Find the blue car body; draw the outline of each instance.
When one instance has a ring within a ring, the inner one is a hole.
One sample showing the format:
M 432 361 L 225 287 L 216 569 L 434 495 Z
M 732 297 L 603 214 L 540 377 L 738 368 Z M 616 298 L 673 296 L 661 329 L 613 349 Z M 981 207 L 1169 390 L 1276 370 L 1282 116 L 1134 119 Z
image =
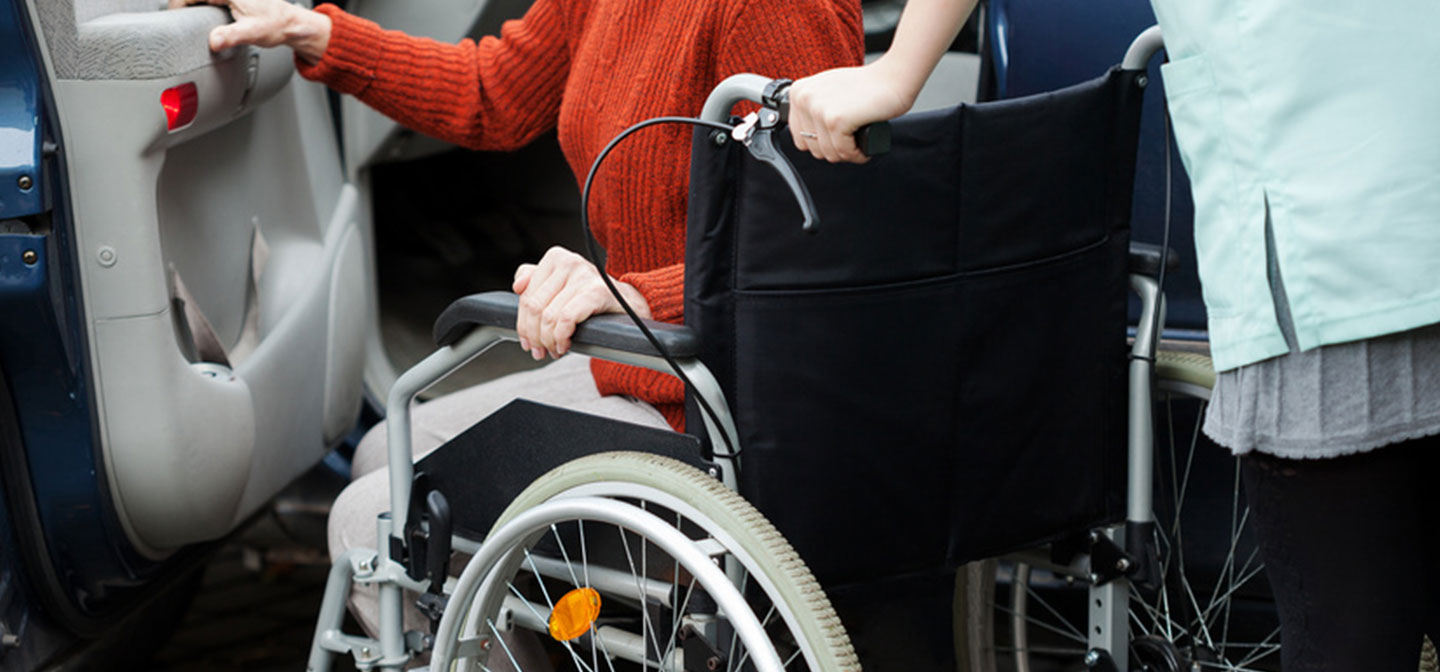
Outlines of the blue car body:
M 23 1 L 0 0 L 0 496 L 0 648 L 0 669 L 29 669 L 53 658 L 77 639 L 99 636 L 131 610 L 168 569 L 185 565 L 187 554 L 159 564 L 143 557 L 130 545 L 112 509 L 99 452 L 75 267 L 78 262 L 64 176 L 64 142 L 56 133 L 55 113 Z
M 1119 62 L 1129 44 L 1142 31 L 1156 22 L 1149 0 L 1101 0 L 1079 3 L 1068 0 L 990 0 L 986 3 L 980 98 L 985 99 L 1010 98 L 1046 92 L 1090 79 Z M 1167 330 L 1172 337 L 1204 338 L 1205 314 L 1195 262 L 1193 239 L 1193 210 L 1187 178 L 1177 149 L 1166 136 L 1163 82 L 1158 70 L 1163 57 L 1158 57 L 1150 64 L 1150 81 L 1144 105 L 1131 220 L 1134 240 L 1158 245 L 1162 242 L 1167 203 L 1166 164 L 1170 167 L 1170 247 L 1180 255 L 1181 267 L 1166 278 Z

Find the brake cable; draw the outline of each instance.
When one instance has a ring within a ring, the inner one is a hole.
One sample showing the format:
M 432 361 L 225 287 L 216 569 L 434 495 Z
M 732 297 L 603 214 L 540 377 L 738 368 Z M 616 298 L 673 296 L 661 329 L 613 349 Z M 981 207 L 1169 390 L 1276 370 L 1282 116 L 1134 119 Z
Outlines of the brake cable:
M 589 226 L 588 204 L 592 185 L 603 162 L 620 143 L 638 131 L 656 125 L 670 123 L 712 128 L 729 134 L 747 148 L 755 158 L 774 167 L 781 175 L 795 196 L 805 217 L 803 227 L 808 232 L 814 232 L 818 219 L 812 198 L 790 162 L 775 146 L 772 135 L 784 119 L 784 95 L 790 80 L 775 80 L 766 89 L 761 109 L 752 113 L 735 126 L 696 118 L 673 116 L 651 118 L 632 125 L 613 138 L 596 157 L 586 178 L 581 197 L 580 225 L 584 233 L 588 258 L 596 267 L 605 285 L 627 315 L 694 397 L 702 411 L 717 429 L 727 452 L 713 454 L 724 459 L 738 459 L 742 451 L 733 444 L 715 411 L 673 357 L 624 298 L 606 271 L 605 257 Z

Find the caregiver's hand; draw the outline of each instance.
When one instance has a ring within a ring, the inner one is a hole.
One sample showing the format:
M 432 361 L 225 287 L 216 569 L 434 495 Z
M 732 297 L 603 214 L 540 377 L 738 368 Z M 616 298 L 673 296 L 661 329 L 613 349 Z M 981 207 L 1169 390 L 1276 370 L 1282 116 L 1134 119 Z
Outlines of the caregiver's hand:
M 234 19 L 233 23 L 215 28 L 209 36 L 209 45 L 212 51 L 219 51 L 237 46 L 248 45 L 263 47 L 289 46 L 304 60 L 314 63 L 320 59 L 328 45 L 331 29 L 331 22 L 329 16 L 280 0 L 169 0 L 169 7 L 173 9 L 196 4 L 210 4 L 229 8 Z
M 905 113 L 913 103 L 920 87 L 910 84 L 908 79 L 891 72 L 889 63 L 883 60 L 865 66 L 834 69 L 795 81 L 790 90 L 790 108 L 789 127 L 797 149 L 810 152 L 815 158 L 829 161 L 863 163 L 868 159 L 857 147 L 854 136 L 856 131 L 867 124 L 891 119 Z
M 598 268 L 578 254 L 557 246 L 549 249 L 538 264 L 523 264 L 517 270 L 512 288 L 520 296 L 516 330 L 520 338 L 520 346 L 529 351 L 534 359 L 540 360 L 547 354 L 558 358 L 570 349 L 572 337 L 579 323 L 596 314 L 625 312 L 601 279 Z M 648 301 L 630 284 L 616 281 L 617 287 L 629 305 L 643 318 L 651 318 Z

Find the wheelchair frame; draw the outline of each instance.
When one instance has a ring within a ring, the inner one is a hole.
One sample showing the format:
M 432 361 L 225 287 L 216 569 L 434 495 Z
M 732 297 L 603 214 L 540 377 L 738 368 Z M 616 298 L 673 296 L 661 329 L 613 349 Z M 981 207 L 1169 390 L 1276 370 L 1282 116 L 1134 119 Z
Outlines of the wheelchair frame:
M 403 632 L 403 590 L 425 592 L 430 582 L 412 579 L 399 559 L 392 557 L 392 547 L 405 544 L 402 521 L 408 520 L 414 474 L 411 440 L 410 406 L 420 393 L 500 342 L 517 340 L 512 313 L 507 324 L 482 323 L 457 342 L 441 348 L 402 374 L 389 392 L 387 426 L 390 510 L 377 519 L 378 549 L 352 549 L 335 560 L 328 578 L 307 669 L 313 672 L 328 672 L 336 654 L 352 654 L 359 669 L 401 670 L 413 652 L 423 650 L 434 642 L 415 641 Z M 1153 525 L 1154 428 L 1151 410 L 1155 355 L 1166 304 L 1156 277 L 1131 272 L 1130 287 L 1140 298 L 1141 313 L 1129 365 L 1128 477 L 1125 524 L 1102 531 L 1116 547 L 1126 548 L 1127 532 Z M 1098 662 L 1090 657 L 1108 656 L 1120 672 L 1127 670 L 1129 583 L 1124 566 L 1105 571 L 1114 578 L 1090 586 L 1089 665 Z M 526 526 L 555 513 L 574 512 L 647 528 L 648 522 L 605 504 L 609 500 L 582 498 L 551 502 L 503 526 L 482 542 L 454 536 L 451 547 L 472 554 L 471 566 L 492 564 Z M 708 436 L 728 436 L 728 446 L 739 447 L 739 437 L 719 383 L 698 358 L 677 358 L 681 368 L 694 384 L 694 393 L 707 399 L 717 416 L 703 415 Z M 725 123 L 734 105 L 743 101 L 761 102 L 771 81 L 757 75 L 734 75 L 717 86 L 705 104 L 701 119 Z M 346 634 L 341 631 L 348 595 L 354 583 L 376 584 L 379 590 L 379 639 Z M 673 369 L 636 330 L 631 349 L 588 343 L 578 330 L 572 350 L 593 357 L 668 373 Z M 1141 71 L 1163 46 L 1158 25 L 1143 31 L 1128 48 L 1120 68 Z M 714 456 L 724 486 L 735 491 L 738 463 L 730 455 Z M 714 597 L 717 601 L 748 613 L 738 592 Z M 438 635 L 462 616 L 452 602 L 446 611 Z M 779 670 L 777 657 L 759 667 Z M 759 623 L 737 623 L 737 629 L 759 627 Z

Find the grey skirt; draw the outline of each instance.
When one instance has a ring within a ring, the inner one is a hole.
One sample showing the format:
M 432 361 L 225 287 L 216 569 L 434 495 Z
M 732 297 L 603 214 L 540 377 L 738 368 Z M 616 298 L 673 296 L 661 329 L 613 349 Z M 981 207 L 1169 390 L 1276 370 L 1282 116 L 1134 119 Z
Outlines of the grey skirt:
M 1384 445 L 1440 433 L 1440 324 L 1405 332 L 1296 352 L 1218 374 L 1203 429 L 1208 436 L 1237 454 L 1258 451 L 1286 458 L 1326 458 L 1368 451 Z

